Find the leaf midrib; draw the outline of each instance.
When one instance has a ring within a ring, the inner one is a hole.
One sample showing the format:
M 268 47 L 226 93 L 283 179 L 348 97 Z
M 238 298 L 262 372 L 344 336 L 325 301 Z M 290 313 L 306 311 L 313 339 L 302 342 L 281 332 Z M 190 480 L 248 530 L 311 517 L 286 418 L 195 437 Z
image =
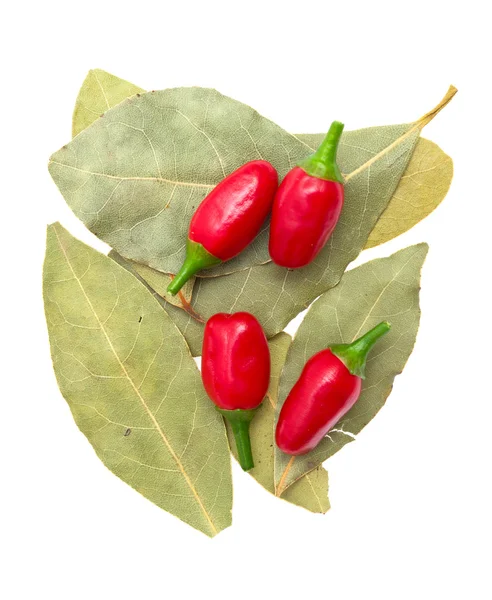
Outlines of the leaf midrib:
M 310 486 L 315 497 L 321 512 L 323 513 L 324 512 L 324 508 L 321 502 L 321 500 L 319 496 L 316 491 L 316 490 L 311 481 L 310 476 L 311 472 L 305 474 L 305 477 Z
M 198 183 L 177 181 L 161 177 L 122 176 L 113 175 L 104 173 L 91 171 L 63 163 L 50 159 L 49 165 L 55 165 L 71 169 L 85 174 L 103 177 L 110 179 L 115 179 L 121 181 L 155 181 L 188 187 L 212 189 L 215 185 Z
M 50 159 L 49 164 L 53 164 L 62 167 L 71 169 L 85 174 L 123 181 L 156 181 L 181 186 L 211 189 L 216 186 L 209 184 L 179 181 L 161 177 L 121 176 L 91 171 L 63 163 Z M 421 129 L 423 125 L 418 121 L 406 132 L 389 145 L 379 152 L 371 157 L 371 158 L 348 174 L 344 174 L 345 182 L 346 183 L 355 176 L 364 171 L 401 143 L 416 130 Z M 301 140 L 294 134 L 289 134 L 299 142 L 314 152 L 316 150 Z
M 363 328 L 367 321 L 371 316 L 373 311 L 387 290 L 390 285 L 395 282 L 397 278 L 403 270 L 407 267 L 410 262 L 419 251 L 421 247 L 417 247 L 415 251 L 402 266 L 396 273 L 387 283 L 383 288 L 369 310 L 366 317 L 353 337 L 352 342 L 356 340 L 359 336 Z
M 168 451 L 176 463 L 187 484 L 192 492 L 210 527 L 214 535 L 218 533 L 211 517 L 202 502 L 193 484 L 184 467 L 161 428 L 158 422 L 126 369 L 114 347 L 106 330 L 88 296 L 80 280 L 77 276 L 74 270 L 61 240 L 54 225 L 53 230 L 56 236 L 57 240 L 68 266 L 79 286 L 83 295 L 93 314 L 104 336 L 124 375 L 130 384 L 164 443 Z
M 103 97 L 108 109 L 112 107 L 111 106 L 106 95 L 104 88 L 99 79 L 97 75 L 97 74 L 96 70 L 93 70 L 92 73 L 101 91 Z

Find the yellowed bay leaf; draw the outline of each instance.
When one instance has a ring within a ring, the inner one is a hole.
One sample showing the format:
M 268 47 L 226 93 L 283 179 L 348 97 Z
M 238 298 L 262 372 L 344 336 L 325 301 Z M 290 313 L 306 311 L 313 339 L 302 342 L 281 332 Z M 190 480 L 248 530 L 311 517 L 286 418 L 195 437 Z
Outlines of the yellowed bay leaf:
M 231 524 L 232 488 L 229 448 L 223 422 L 206 395 L 196 365 L 180 332 L 153 296 L 133 275 L 108 258 L 74 238 L 58 224 L 49 226 L 43 278 L 44 300 L 53 364 L 59 387 L 71 410 L 76 424 L 88 439 L 101 461 L 122 480 L 160 507 L 209 536 L 213 536 Z
M 451 157 L 446 154 L 433 142 L 424 138 L 420 138 L 404 174 L 400 180 L 399 184 L 393 195 L 392 200 L 379 218 L 366 243 L 365 248 L 370 248 L 381 244 L 398 236 L 411 228 L 431 213 L 442 201 L 448 192 L 453 176 L 453 163 Z
M 94 69 L 89 72 L 80 89 L 75 106 L 72 119 L 72 135 L 75 136 L 86 128 L 102 115 L 105 111 L 131 96 L 145 91 L 129 82 L 119 78 L 101 69 Z

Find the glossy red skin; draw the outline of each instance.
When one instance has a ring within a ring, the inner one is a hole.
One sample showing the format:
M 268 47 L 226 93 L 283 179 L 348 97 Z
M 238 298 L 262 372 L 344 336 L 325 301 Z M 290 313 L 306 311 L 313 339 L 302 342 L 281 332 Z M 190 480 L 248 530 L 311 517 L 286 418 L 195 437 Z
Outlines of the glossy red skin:
M 246 312 L 239 312 L 233 314 L 217 313 L 208 320 L 205 327 L 202 354 L 201 372 L 204 387 L 212 401 L 220 408 L 228 410 L 256 408 L 263 400 L 268 390 L 270 375 L 270 355 L 267 341 L 261 326 L 254 316 Z
M 362 379 L 352 375 L 342 361 L 333 354 L 328 348 L 316 354 L 308 360 L 298 380 L 292 389 L 281 409 L 276 430 L 276 443 L 283 452 L 293 455 L 300 455 L 313 450 L 326 434 L 355 403 L 360 395 Z
M 324 180 L 308 175 L 301 167 L 296 167 L 287 174 L 279 187 L 274 199 L 270 229 L 269 253 L 273 261 L 280 266 L 291 268 L 298 268 L 309 264 L 324 246 L 336 226 L 343 206 L 344 196 L 344 185 L 338 182 Z
M 268 161 L 258 160 L 247 163 L 229 175 L 217 185 L 201 203 L 191 219 L 189 230 L 189 239 L 203 245 L 206 250 L 214 256 L 224 261 L 231 259 L 238 254 L 254 240 L 269 213 L 278 184 L 278 176 L 274 167 Z

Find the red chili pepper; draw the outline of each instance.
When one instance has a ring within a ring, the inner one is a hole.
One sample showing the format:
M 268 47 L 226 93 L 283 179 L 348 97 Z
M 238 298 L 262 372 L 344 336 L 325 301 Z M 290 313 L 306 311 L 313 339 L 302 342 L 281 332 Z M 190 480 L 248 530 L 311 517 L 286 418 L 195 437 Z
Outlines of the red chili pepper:
M 326 434 L 352 407 L 359 397 L 368 353 L 377 340 L 390 330 L 390 323 L 382 322 L 357 340 L 349 344 L 334 345 L 327 349 L 320 351 L 308 360 L 298 380 L 290 392 L 281 409 L 276 430 L 276 443 L 283 452 L 293 455 L 304 454 L 314 449 Z
M 266 161 L 258 160 L 246 163 L 221 181 L 200 204 L 190 222 L 185 261 L 180 270 L 168 287 L 168 293 L 176 294 L 181 288 L 197 271 L 215 266 L 234 257 L 253 241 L 269 213 L 278 184 L 278 176 L 274 167 Z
M 254 316 L 246 312 L 239 312 L 234 314 L 217 313 L 208 320 L 205 327 L 202 354 L 201 374 L 205 390 L 220 412 L 230 422 L 235 438 L 239 461 L 242 468 L 249 471 L 254 465 L 249 434 L 249 426 L 257 408 L 263 400 L 268 390 L 270 375 L 270 354 L 266 338 L 261 326 Z
M 342 123 L 335 121 L 331 126 L 323 142 L 317 152 L 307 158 L 287 174 L 277 191 L 273 205 L 270 229 L 269 251 L 272 259 L 276 264 L 289 268 L 297 268 L 309 264 L 323 247 L 334 230 L 342 209 L 344 197 L 343 177 L 336 163 L 337 148 L 344 127 Z

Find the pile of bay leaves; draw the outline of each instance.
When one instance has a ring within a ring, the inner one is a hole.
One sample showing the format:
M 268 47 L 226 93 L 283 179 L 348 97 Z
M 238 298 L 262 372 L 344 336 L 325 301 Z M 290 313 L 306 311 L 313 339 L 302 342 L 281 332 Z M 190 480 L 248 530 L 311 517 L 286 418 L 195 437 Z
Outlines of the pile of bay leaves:
M 419 244 L 344 272 L 364 248 L 374 247 L 403 233 L 431 212 L 446 195 L 453 173 L 452 160 L 434 143 L 420 137 L 421 130 L 450 100 L 456 91 L 452 86 L 437 107 L 415 122 L 344 132 L 338 157 L 346 182 L 345 206 L 334 234 L 312 265 L 291 272 L 270 262 L 267 247 L 268 223 L 242 255 L 216 268 L 199 274 L 175 298 L 165 294 L 168 283 L 183 261 L 189 220 L 199 203 L 223 177 L 253 158 L 271 161 L 280 177 L 316 148 L 325 134 L 291 134 L 245 105 L 210 89 L 196 87 L 147 92 L 102 70 L 92 70 L 82 85 L 73 114 L 73 139 L 50 157 L 49 171 L 67 203 L 87 228 L 112 248 L 107 257 L 74 238 L 58 222 L 49 226 L 44 271 L 44 299 L 54 368 L 59 386 L 77 423 L 107 468 L 147 498 L 210 537 L 231 525 L 232 491 L 230 452 L 236 449 L 222 419 L 205 394 L 194 357 L 200 354 L 204 322 L 216 312 L 250 311 L 259 319 L 269 339 L 272 358 L 272 376 L 268 394 L 252 424 L 251 435 L 256 467 L 249 472 L 268 492 L 316 513 L 328 511 L 328 474 L 321 464 L 353 439 L 380 410 L 413 349 L 419 323 L 419 280 L 428 245 Z M 272 437 L 277 413 L 308 357 L 330 344 L 350 342 L 385 318 L 392 322 L 392 329 L 371 354 L 360 400 L 313 452 L 293 459 L 277 450 Z M 293 341 L 283 330 L 296 315 L 310 306 Z

